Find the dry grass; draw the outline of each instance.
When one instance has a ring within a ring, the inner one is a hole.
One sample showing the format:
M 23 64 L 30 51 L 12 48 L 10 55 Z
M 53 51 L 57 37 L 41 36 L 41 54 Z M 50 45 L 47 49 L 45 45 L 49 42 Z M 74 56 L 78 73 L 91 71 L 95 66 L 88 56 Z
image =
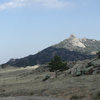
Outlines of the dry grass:
M 75 77 L 61 75 L 56 79 L 50 79 L 44 82 L 42 81 L 45 76 L 51 74 L 50 72 L 34 73 L 33 74 L 33 69 L 35 68 L 31 68 L 27 67 L 29 68 L 24 68 L 16 69 L 18 68 L 1 69 L 0 72 L 0 96 L 47 96 L 63 98 L 67 98 L 69 100 L 100 100 L 100 75 L 95 75 Z

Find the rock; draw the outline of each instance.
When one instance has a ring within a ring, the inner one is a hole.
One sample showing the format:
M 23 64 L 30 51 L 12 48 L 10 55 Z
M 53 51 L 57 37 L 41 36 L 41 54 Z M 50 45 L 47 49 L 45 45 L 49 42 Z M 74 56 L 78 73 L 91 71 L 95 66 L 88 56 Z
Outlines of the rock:
M 96 67 L 100 66 L 100 59 L 98 59 L 92 62 L 91 61 L 91 65 Z
M 65 71 L 66 75 L 71 74 L 71 69 L 73 68 L 69 69 Z
M 72 34 L 69 38 L 69 41 L 71 45 L 77 47 L 86 48 L 86 46 L 79 40 L 81 39 L 76 38 L 76 36 Z
M 90 66 L 90 67 L 85 69 L 85 73 L 90 75 L 91 74 L 93 73 L 94 66 Z
M 85 61 L 79 61 L 75 63 L 76 64 L 72 66 L 74 67 L 72 67 L 66 71 L 66 74 L 71 74 L 73 76 L 77 76 L 86 75 L 99 74 L 100 72 L 100 59 L 93 59 L 90 63 L 90 60 L 88 61 L 89 60 Z
M 52 76 L 48 75 L 46 76 L 45 77 L 42 81 L 46 81 Z
M 80 62 L 80 63 L 75 64 L 71 70 L 71 75 L 74 76 L 79 76 L 84 74 L 85 70 L 86 64 L 84 64 Z
M 100 72 L 100 70 L 96 70 L 91 74 L 96 75 L 94 74 L 99 74 Z

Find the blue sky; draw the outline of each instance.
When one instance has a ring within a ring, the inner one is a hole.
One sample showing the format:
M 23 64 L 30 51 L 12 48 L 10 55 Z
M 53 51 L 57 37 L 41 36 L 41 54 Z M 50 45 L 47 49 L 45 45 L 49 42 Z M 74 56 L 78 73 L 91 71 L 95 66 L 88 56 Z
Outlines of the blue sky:
M 32 54 L 34 54 L 51 45 L 59 42 L 67 38 L 70 34 L 74 33 L 79 37 L 83 37 L 92 38 L 100 40 L 100 0 L 0 0 L 0 49 L 0 63 L 3 63 L 7 61 L 11 58 L 18 58 L 26 56 Z

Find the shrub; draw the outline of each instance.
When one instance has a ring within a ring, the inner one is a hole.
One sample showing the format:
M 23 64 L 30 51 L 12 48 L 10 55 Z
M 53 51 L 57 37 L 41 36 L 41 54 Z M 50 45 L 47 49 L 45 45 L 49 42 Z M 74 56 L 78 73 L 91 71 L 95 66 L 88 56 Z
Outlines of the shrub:
M 66 62 L 63 62 L 59 56 L 55 56 L 50 62 L 49 65 L 49 69 L 51 72 L 55 72 L 55 77 L 57 77 L 57 72 L 59 71 L 63 71 L 67 69 L 68 69 L 67 64 Z
M 55 56 L 51 61 L 49 64 L 49 67 L 51 72 L 58 71 L 63 71 L 67 69 L 66 65 L 67 67 L 67 63 L 63 62 L 59 56 Z

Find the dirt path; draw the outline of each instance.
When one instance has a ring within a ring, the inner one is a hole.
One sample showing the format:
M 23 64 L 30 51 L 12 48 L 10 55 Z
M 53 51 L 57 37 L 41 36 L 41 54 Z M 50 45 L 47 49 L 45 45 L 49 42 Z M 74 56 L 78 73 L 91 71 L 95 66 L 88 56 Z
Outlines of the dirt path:
M 22 96 L 24 97 L 0 97 L 0 100 L 65 100 L 63 99 L 56 99 L 44 97 L 26 97 Z

